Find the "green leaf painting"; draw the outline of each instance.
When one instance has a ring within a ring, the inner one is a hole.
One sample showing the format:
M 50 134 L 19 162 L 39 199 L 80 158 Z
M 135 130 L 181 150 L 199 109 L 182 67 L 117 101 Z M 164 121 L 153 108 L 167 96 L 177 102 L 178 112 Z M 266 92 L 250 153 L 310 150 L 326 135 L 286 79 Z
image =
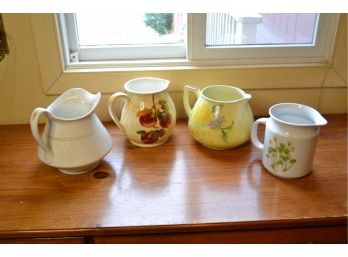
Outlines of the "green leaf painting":
M 269 145 L 267 148 L 267 152 L 266 156 L 270 165 L 274 172 L 275 171 L 279 171 L 283 172 L 287 171 L 291 168 L 293 167 L 297 160 L 292 158 L 291 153 L 295 151 L 296 149 L 292 142 L 287 142 L 286 144 L 282 142 L 279 142 L 277 138 L 273 137 L 269 139 Z

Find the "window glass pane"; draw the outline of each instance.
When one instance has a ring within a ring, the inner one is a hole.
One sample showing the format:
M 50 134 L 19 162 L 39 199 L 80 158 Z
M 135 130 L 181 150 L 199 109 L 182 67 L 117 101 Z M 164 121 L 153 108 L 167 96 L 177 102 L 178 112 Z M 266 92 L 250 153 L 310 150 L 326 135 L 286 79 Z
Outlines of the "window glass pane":
M 318 19 L 318 15 L 313 13 L 259 13 L 241 14 L 217 13 L 208 13 L 206 21 L 206 46 L 249 45 L 270 45 L 293 44 L 313 44 L 315 40 L 315 33 Z
M 108 45 L 128 45 L 151 44 L 163 44 L 184 43 L 184 31 L 186 28 L 186 15 L 182 13 L 118 13 L 114 14 L 108 13 L 77 13 L 76 18 L 79 42 L 79 46 Z

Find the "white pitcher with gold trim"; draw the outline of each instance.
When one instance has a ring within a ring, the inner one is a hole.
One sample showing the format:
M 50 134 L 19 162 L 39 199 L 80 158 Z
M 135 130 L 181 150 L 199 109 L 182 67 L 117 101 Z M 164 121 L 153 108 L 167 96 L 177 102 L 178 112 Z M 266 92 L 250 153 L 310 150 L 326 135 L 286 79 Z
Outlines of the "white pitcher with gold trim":
M 100 99 L 100 93 L 93 94 L 81 88 L 72 88 L 61 95 L 50 105 L 46 108 L 37 107 L 32 113 L 30 122 L 32 133 L 38 145 L 38 154 L 41 161 L 50 166 L 57 168 L 64 173 L 69 174 L 81 174 L 96 168 L 103 158 L 112 149 L 112 140 L 110 135 L 97 116 L 94 111 Z M 38 121 L 42 113 L 48 118 L 42 135 L 39 134 Z

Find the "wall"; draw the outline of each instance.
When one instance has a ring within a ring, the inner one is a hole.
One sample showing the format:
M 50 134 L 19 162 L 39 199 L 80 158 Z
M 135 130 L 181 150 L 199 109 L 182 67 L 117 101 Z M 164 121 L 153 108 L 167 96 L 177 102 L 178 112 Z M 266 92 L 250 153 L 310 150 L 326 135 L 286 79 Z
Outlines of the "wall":
M 297 102 L 309 105 L 324 113 L 347 113 L 347 14 L 341 15 L 339 29 L 337 36 L 332 66 L 328 68 L 316 68 L 296 67 L 284 69 L 280 67 L 261 69 L 248 69 L 198 70 L 131 72 L 120 74 L 125 80 L 139 76 L 156 76 L 169 79 L 173 84 L 183 86 L 187 84 L 204 86 L 214 84 L 236 84 L 254 96 L 250 103 L 255 115 L 266 115 L 269 107 L 273 104 L 280 102 Z M 32 110 L 39 106 L 46 107 L 58 96 L 48 96 L 44 94 L 43 89 L 33 33 L 29 14 L 4 14 L 3 18 L 10 48 L 10 53 L 0 64 L 0 124 L 9 124 L 28 123 Z M 182 90 L 170 92 L 176 105 L 179 118 L 185 117 L 182 101 Z M 102 120 L 110 120 L 106 110 L 107 100 L 110 94 L 103 94 L 101 102 L 98 107 L 97 113 Z M 266 83 L 279 84 L 279 88 L 268 88 Z M 256 83 L 265 83 L 265 87 L 252 87 Z M 297 82 L 302 84 L 301 90 L 296 86 Z

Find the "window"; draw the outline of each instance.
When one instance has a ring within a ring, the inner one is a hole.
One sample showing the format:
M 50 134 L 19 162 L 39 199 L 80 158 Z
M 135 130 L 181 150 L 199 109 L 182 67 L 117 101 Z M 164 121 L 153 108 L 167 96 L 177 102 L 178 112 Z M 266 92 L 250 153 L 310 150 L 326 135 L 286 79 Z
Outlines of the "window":
M 208 13 L 206 16 L 206 47 L 227 46 L 258 45 L 311 45 L 315 44 L 315 38 L 319 15 L 315 13 L 254 13 L 244 14 L 222 13 Z
M 224 59 L 220 58 L 210 59 L 197 56 L 202 59 L 192 59 L 193 52 L 199 50 L 193 43 L 192 37 L 200 33 L 205 36 L 205 30 L 202 34 L 202 28 L 194 29 L 197 18 L 201 19 L 205 14 L 187 14 L 187 35 L 184 39 L 187 53 L 185 58 L 137 60 L 127 60 L 89 61 L 71 62 L 66 58 L 70 52 L 67 37 L 61 36 L 60 24 L 57 18 L 62 15 L 45 13 L 43 14 L 29 14 L 40 71 L 43 90 L 45 94 L 52 95 L 60 94 L 72 87 L 82 87 L 92 92 L 112 93 L 123 90 L 124 82 L 139 76 L 152 76 L 165 78 L 171 81 L 170 91 L 175 91 L 175 96 L 179 97 L 183 85 L 189 83 L 200 86 L 216 83 L 221 83 L 241 86 L 242 89 L 251 89 L 274 90 L 294 88 L 309 89 L 317 89 L 323 87 L 323 80 L 326 75 L 330 81 L 338 82 L 344 85 L 340 76 L 336 74 L 331 64 L 336 60 L 337 55 L 331 55 L 331 51 L 339 49 L 334 47 L 333 43 L 337 27 L 336 22 L 341 15 L 344 19 L 345 14 L 338 15 L 332 14 L 319 16 L 316 41 L 321 37 L 328 46 L 326 54 L 332 59 L 323 57 L 317 58 L 285 58 L 277 57 L 277 59 L 257 58 Z M 206 50 L 219 50 L 224 47 L 206 47 Z M 327 34 L 320 32 L 320 27 L 325 25 Z M 263 50 L 268 47 L 257 46 L 253 48 Z M 224 51 L 234 50 L 234 47 L 226 47 Z M 240 50 L 252 48 L 244 45 Z M 326 17 L 326 23 L 322 23 Z M 279 62 L 270 62 L 275 60 Z M 300 93 L 304 91 L 295 91 Z
M 184 39 L 186 26 L 186 14 L 180 13 L 119 13 L 115 14 L 109 13 L 98 14 L 80 13 L 70 14 L 60 15 L 61 29 L 63 33 L 63 38 L 66 38 L 69 46 L 68 60 L 71 62 L 83 61 L 110 60 L 132 60 L 182 58 L 186 58 L 186 48 L 184 43 Z
M 338 15 L 330 14 L 269 14 L 197 14 L 194 18 L 192 32 L 192 39 L 193 45 L 190 57 L 193 60 L 229 60 L 229 63 L 238 64 L 249 62 L 255 64 L 320 63 L 327 62 L 332 53 L 331 53 L 338 22 Z
M 106 66 L 118 66 L 140 64 L 145 66 L 162 65 L 196 65 L 219 64 L 223 65 L 244 64 L 278 64 L 321 63 L 326 62 L 330 56 L 338 20 L 338 15 L 332 14 L 259 13 L 249 14 L 216 13 L 200 14 L 143 14 L 139 13 L 113 14 L 60 14 L 59 19 L 65 57 L 65 68 L 79 68 L 93 65 Z M 162 24 L 162 30 L 154 28 L 162 22 L 167 21 L 167 28 Z

